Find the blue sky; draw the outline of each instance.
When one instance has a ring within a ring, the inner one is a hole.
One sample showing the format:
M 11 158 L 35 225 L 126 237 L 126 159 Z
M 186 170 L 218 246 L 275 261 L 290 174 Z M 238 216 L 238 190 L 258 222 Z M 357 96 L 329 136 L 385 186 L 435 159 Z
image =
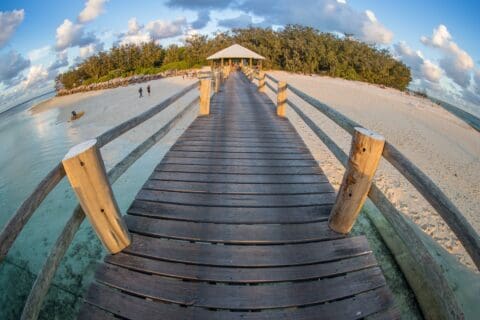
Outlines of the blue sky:
M 478 43 L 480 1 L 442 1 L 316 0 L 291 1 L 287 0 L 169 0 L 162 1 L 146 0 L 129 1 L 123 0 L 15 1 L 3 0 L 0 5 L 0 60 L 7 62 L 0 64 L 0 108 L 39 93 L 52 90 L 54 76 L 96 52 L 110 48 L 115 43 L 136 43 L 153 40 L 165 45 L 180 41 L 193 33 L 210 34 L 217 30 L 250 25 L 265 26 L 279 26 L 289 23 L 309 25 L 326 32 L 353 33 L 356 38 L 389 49 L 395 57 L 404 62 L 412 69 L 414 80 L 411 86 L 416 89 L 424 89 L 433 95 L 469 109 L 480 110 L 480 47 Z

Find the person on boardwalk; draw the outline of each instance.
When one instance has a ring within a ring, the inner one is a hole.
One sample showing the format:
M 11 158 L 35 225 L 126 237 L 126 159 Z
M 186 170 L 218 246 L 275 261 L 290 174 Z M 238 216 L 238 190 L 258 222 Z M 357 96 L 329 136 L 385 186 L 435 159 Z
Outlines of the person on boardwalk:
M 141 86 L 138 90 L 139 94 L 139 98 L 142 98 L 143 96 L 143 90 Z
M 149 86 L 148 84 L 147 89 L 148 96 L 150 96 L 151 91 L 150 84 Z

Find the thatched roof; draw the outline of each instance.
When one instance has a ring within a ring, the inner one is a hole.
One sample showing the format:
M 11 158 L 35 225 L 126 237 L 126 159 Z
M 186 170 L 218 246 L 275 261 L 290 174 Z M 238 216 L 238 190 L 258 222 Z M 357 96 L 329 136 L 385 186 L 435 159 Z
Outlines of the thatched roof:
M 266 58 L 244 47 L 237 44 L 235 44 L 231 46 L 219 51 L 216 53 L 208 57 L 207 60 L 211 60 L 225 58 L 250 58 L 254 59 L 263 60 Z

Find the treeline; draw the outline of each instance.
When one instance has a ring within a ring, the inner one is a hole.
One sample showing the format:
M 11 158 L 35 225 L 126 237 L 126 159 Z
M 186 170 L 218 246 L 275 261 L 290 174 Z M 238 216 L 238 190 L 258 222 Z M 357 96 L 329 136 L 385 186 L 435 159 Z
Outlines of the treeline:
M 183 46 L 173 45 L 165 48 L 152 42 L 139 45 L 126 45 L 111 48 L 108 52 L 101 52 L 89 58 L 73 69 L 59 75 L 57 79 L 68 89 L 81 85 L 106 81 L 114 78 L 142 74 L 152 74 L 172 69 L 178 70 L 199 67 L 207 64 L 206 57 L 236 42 L 266 57 L 263 66 L 267 69 L 279 69 L 294 72 L 326 75 L 384 85 L 402 90 L 406 89 L 411 80 L 410 70 L 406 65 L 394 59 L 388 50 L 380 49 L 353 39 L 338 37 L 329 33 L 322 33 L 312 28 L 295 25 L 290 25 L 278 31 L 270 29 L 256 28 L 234 29 L 228 32 L 215 33 L 213 37 L 199 35 L 187 38 Z

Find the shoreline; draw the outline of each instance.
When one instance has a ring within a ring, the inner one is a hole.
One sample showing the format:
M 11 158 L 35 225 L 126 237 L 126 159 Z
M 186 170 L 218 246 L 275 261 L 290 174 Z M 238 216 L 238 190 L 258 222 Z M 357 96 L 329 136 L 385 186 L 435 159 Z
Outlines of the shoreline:
M 412 95 L 393 89 L 361 82 L 321 76 L 307 76 L 279 71 L 272 71 L 275 77 L 286 81 L 332 107 L 368 128 L 382 134 L 435 182 L 455 204 L 478 232 L 480 228 L 480 217 L 474 213 L 479 205 L 480 191 L 474 184 L 480 177 L 480 133 L 464 121 L 429 99 Z M 393 204 L 435 240 L 467 266 L 472 266 L 463 248 L 445 223 L 407 180 L 389 164 L 382 163 L 375 179 L 377 184 Z M 85 92 L 52 98 L 29 108 L 32 115 L 54 109 L 59 110 L 58 121 L 65 121 L 73 109 L 87 112 L 79 121 L 72 122 L 71 126 L 85 125 L 99 131 L 96 127 L 105 125 L 96 119 L 101 114 L 118 111 L 111 105 L 118 101 L 123 105 L 126 98 L 134 106 L 145 101 L 137 97 L 137 89 L 142 83 L 119 88 Z M 335 187 L 339 187 L 343 174 L 343 167 L 316 138 L 291 112 L 287 112 L 287 116 L 302 134 L 317 161 Z M 350 145 L 350 137 L 315 110 L 298 99 L 296 101 L 348 154 Z M 151 81 L 153 92 L 157 91 L 167 82 L 173 85 L 189 81 L 180 77 Z M 122 113 L 130 113 L 124 107 Z
M 439 186 L 464 215 L 476 231 L 480 233 L 480 216 L 476 213 L 480 202 L 480 189 L 477 182 L 480 177 L 480 133 L 465 122 L 442 107 L 425 98 L 413 96 L 397 90 L 343 79 L 315 76 L 306 76 L 279 71 L 275 71 L 271 74 L 276 78 L 291 84 L 365 127 L 381 134 L 426 174 Z M 386 161 L 382 161 L 374 180 L 377 185 L 393 204 L 445 249 L 454 255 L 465 265 L 474 270 L 474 265 L 456 237 L 443 220 L 410 183 Z M 316 136 L 293 111 L 287 109 L 287 116 L 297 129 L 335 189 L 339 187 L 343 177 L 344 168 Z M 292 100 L 348 154 L 350 148 L 351 136 L 318 111 L 290 92 L 288 98 Z M 268 93 L 271 98 L 276 99 L 275 95 Z

